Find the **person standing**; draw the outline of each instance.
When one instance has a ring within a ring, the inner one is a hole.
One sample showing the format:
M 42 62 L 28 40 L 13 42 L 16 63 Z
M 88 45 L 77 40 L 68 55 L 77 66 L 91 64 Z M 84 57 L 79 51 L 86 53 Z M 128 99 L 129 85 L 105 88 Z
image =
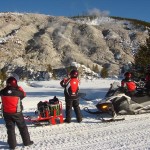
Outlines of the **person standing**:
M 150 66 L 148 66 L 146 75 L 145 80 L 145 87 L 147 90 L 148 92 L 150 89 Z
M 78 71 L 76 70 L 72 70 L 69 75 L 71 76 L 68 78 L 63 79 L 60 83 L 60 85 L 64 88 L 64 92 L 66 105 L 66 117 L 65 121 L 66 123 L 70 123 L 71 121 L 72 112 L 72 108 L 73 106 L 74 110 L 78 124 L 79 123 L 82 121 L 82 116 L 81 111 L 79 105 L 79 96 L 78 94 L 79 88 Z
M 23 141 L 24 146 L 28 146 L 33 144 L 33 141 L 30 140 L 30 136 L 22 113 L 23 108 L 22 101 L 21 101 L 26 95 L 26 94 L 20 86 L 18 86 L 17 81 L 14 77 L 9 77 L 6 82 L 6 87 L 0 91 L 0 95 L 2 100 L 2 104 L 3 116 L 6 124 L 8 139 L 7 141 L 10 149 L 15 149 L 15 148 L 17 144 L 15 132 L 15 124 L 16 124 L 18 128 Z

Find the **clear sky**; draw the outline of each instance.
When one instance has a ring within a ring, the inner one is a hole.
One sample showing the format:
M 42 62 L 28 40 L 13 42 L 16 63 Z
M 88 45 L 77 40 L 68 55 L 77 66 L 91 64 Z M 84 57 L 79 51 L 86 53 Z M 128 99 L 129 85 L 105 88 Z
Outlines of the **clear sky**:
M 93 9 L 97 9 L 101 12 L 108 11 L 110 16 L 116 16 L 130 18 L 137 19 L 145 21 L 150 22 L 150 0 L 0 0 L 0 12 L 8 12 L 6 11 L 13 12 L 19 12 L 38 13 L 56 16 L 73 16 L 80 15 L 88 11 Z

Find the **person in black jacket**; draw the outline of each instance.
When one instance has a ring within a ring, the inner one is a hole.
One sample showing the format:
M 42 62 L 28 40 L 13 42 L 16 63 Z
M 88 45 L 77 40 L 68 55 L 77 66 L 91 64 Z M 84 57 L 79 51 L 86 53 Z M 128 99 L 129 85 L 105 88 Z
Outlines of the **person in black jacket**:
M 60 85 L 64 88 L 64 92 L 66 105 L 66 117 L 65 121 L 66 123 L 70 123 L 71 122 L 72 108 L 73 106 L 74 110 L 75 114 L 76 114 L 77 122 L 79 122 L 79 124 L 82 120 L 82 116 L 81 111 L 79 105 L 79 97 L 78 93 L 79 89 L 79 81 L 77 77 L 78 77 L 78 71 L 76 70 L 72 70 L 70 73 L 70 78 L 64 79 L 60 82 Z
M 148 90 L 146 91 L 150 91 L 150 66 L 148 66 L 146 75 L 145 80 L 145 88 Z
M 22 105 L 22 101 L 21 101 L 26 95 L 26 94 L 21 87 L 18 86 L 17 81 L 14 77 L 9 77 L 6 82 L 6 87 L 0 91 L 0 95 L 2 100 L 2 104 L 3 116 L 6 124 L 8 139 L 7 141 L 10 149 L 15 149 L 15 148 L 17 144 L 15 133 L 15 124 L 16 124 L 20 132 L 23 142 L 24 146 L 28 146 L 33 144 L 33 141 L 30 140 L 30 136 L 22 113 L 23 106 Z

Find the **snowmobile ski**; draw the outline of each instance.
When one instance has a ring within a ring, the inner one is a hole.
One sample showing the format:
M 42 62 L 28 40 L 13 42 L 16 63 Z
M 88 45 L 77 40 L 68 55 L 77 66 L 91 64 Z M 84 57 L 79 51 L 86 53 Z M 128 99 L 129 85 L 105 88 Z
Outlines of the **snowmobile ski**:
M 87 101 L 92 101 L 96 99 L 91 99 L 86 97 L 86 93 L 79 93 L 79 97 L 84 100 Z
M 86 97 L 82 97 L 80 98 L 86 101 L 92 101 L 92 99 L 84 98 Z
M 96 111 L 94 112 L 89 110 L 88 107 L 85 107 L 84 110 L 85 111 L 88 113 L 93 114 L 102 114 L 104 112 Z
M 86 98 L 85 96 L 86 96 L 86 93 L 79 93 L 79 97 L 84 100 L 86 100 L 86 101 L 92 101 L 92 99 Z M 94 100 L 94 99 L 93 100 Z
M 122 121 L 126 119 L 124 118 L 106 118 L 108 119 L 104 118 L 100 118 L 101 121 L 104 122 L 109 122 Z

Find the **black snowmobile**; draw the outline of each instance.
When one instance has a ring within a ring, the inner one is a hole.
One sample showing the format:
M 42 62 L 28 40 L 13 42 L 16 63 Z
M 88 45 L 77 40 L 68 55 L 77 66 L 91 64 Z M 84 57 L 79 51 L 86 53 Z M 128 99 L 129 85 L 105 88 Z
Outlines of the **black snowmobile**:
M 87 108 L 85 108 L 85 111 L 90 113 L 93 114 L 109 114 L 110 118 L 106 120 L 109 121 L 124 120 L 124 117 L 119 117 L 118 119 L 118 115 L 132 115 L 146 113 L 150 113 L 150 90 L 144 88 L 139 86 L 137 89 L 135 94 L 132 99 L 129 96 L 125 95 L 124 88 L 120 87 L 120 83 L 119 82 L 116 82 L 112 83 L 108 91 L 105 96 L 105 98 L 100 101 L 96 106 L 98 110 L 99 111 L 93 112 L 92 112 Z M 105 119 L 103 117 L 99 118 L 103 121 L 105 121 Z

